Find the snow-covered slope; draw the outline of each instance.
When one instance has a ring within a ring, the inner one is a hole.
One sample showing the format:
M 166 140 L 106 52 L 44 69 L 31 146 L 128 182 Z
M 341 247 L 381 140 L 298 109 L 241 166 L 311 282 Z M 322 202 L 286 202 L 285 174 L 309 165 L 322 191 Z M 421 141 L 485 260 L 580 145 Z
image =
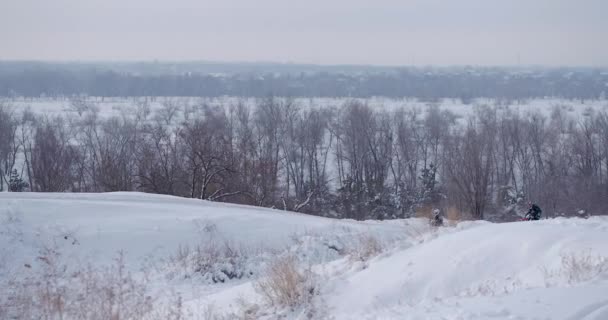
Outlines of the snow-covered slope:
M 342 221 L 277 210 L 181 198 L 170 196 L 120 192 L 99 194 L 47 193 L 0 193 L 0 216 L 6 229 L 14 229 L 12 239 L 18 233 L 21 249 L 36 248 L 44 241 L 56 241 L 70 251 L 98 259 L 106 259 L 114 256 L 117 251 L 124 250 L 129 256 L 138 257 L 153 255 L 161 256 L 173 253 L 181 245 L 199 243 L 203 234 L 211 232 L 217 234 L 218 241 L 227 241 L 257 249 L 281 249 L 290 244 L 293 238 L 301 234 L 312 232 L 330 234 L 345 228 L 363 233 L 369 231 L 388 236 L 400 234 L 403 229 L 397 224 L 382 224 L 375 222 Z M 4 232 L 6 242 L 10 232 Z
M 465 222 L 436 229 L 432 228 L 422 219 L 377 222 L 373 221 L 360 222 L 329 219 L 275 210 L 140 193 L 70 194 L 0 193 L 0 284 L 34 265 L 42 247 L 51 244 L 74 262 L 93 261 L 97 264 L 110 263 L 118 250 L 124 250 L 134 270 L 142 262 L 156 262 L 154 272 L 148 278 L 153 291 L 163 299 L 167 292 L 179 292 L 183 300 L 185 318 L 206 319 L 207 306 L 212 305 L 218 313 L 233 311 L 243 305 L 261 304 L 250 317 L 269 319 L 280 317 L 291 319 L 521 319 L 573 319 L 608 320 L 608 218 L 596 217 L 588 219 L 561 219 L 501 224 L 482 222 Z M 229 242 L 250 248 L 245 264 L 262 266 L 274 257 L 288 253 L 295 254 L 301 262 L 309 262 L 319 279 L 313 300 L 315 313 L 266 308 L 254 285 L 265 274 L 259 273 L 221 283 L 213 283 L 184 271 L 176 273 L 166 258 L 175 254 L 182 245 L 203 245 L 210 242 L 221 243 Z M 359 246 L 370 245 L 367 235 L 377 240 L 383 252 L 365 259 L 353 258 Z
M 587 319 L 608 319 L 608 223 L 606 219 L 594 218 L 589 220 L 567 219 L 548 220 L 530 223 L 484 224 L 458 232 L 446 234 L 427 242 L 399 252 L 385 259 L 379 259 L 365 270 L 349 275 L 336 281 L 335 290 L 328 294 L 329 304 L 337 319 L 386 318 L 487 319 L 491 318 L 514 319 L 532 319 L 536 317 L 554 319 L 583 319 L 585 315 L 597 314 Z

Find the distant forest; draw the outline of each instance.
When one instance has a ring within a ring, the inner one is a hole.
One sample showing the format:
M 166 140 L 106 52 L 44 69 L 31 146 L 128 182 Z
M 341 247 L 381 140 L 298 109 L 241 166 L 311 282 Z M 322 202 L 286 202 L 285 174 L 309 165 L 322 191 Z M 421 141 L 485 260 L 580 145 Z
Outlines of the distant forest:
M 570 99 L 594 99 L 605 98 L 608 91 L 608 69 L 604 68 L 472 67 L 385 67 L 363 66 L 327 66 L 263 63 L 232 63 L 187 62 L 179 63 L 157 62 L 88 63 L 30 62 L 0 61 L 0 96 L 11 97 L 60 97 L 82 95 L 106 97 L 159 96 L 185 96 L 200 97 L 235 96 L 260 97 L 276 96 L 295 97 L 363 97 L 382 96 L 395 98 L 410 97 L 422 99 L 455 98 L 467 101 L 474 98 L 519 99 L 551 97 Z
M 465 218 L 512 221 L 525 211 L 525 202 L 530 200 L 542 206 L 544 217 L 608 214 L 608 110 L 590 109 L 579 115 L 570 113 L 566 104 L 554 106 L 549 114 L 532 111 L 520 112 L 517 108 L 500 104 L 471 106 L 473 113 L 464 118 L 431 102 L 425 110 L 414 108 L 376 109 L 354 99 L 338 107 L 305 107 L 289 99 L 261 98 L 252 106 L 241 103 L 215 105 L 182 103 L 168 100 L 159 108 L 152 109 L 145 98 L 133 103 L 132 111 L 105 118 L 90 100 L 73 101 L 75 109 L 56 116 L 35 114 L 31 110 L 14 108 L 10 102 L 0 102 L 0 191 L 83 192 L 136 191 L 275 208 L 331 217 L 363 220 L 428 216 L 437 209 L 451 219 Z

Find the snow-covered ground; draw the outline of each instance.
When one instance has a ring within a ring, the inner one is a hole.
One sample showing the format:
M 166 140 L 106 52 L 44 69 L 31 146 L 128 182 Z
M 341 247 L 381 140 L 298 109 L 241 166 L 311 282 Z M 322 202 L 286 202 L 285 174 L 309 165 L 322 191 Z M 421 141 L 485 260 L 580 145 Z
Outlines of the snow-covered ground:
M 338 319 L 377 318 L 452 319 L 608 319 L 608 246 L 608 220 L 596 218 L 589 220 L 572 220 L 558 219 L 531 223 L 483 224 L 457 232 L 445 233 L 432 240 L 376 261 L 367 269 L 336 280 L 336 289 L 328 295 L 329 305 L 334 307 L 333 311 Z
M 436 105 L 443 109 L 448 110 L 463 118 L 473 114 L 475 105 L 506 106 L 521 112 L 537 112 L 549 116 L 554 107 L 560 107 L 569 115 L 578 118 L 588 109 L 600 110 L 608 107 L 608 100 L 568 100 L 556 98 L 530 99 L 509 102 L 492 99 L 475 99 L 466 104 L 458 99 L 443 99 L 433 102 L 423 101 L 412 98 L 397 99 L 384 97 L 374 97 L 362 99 L 342 97 L 334 98 L 289 98 L 302 107 L 326 108 L 331 107 L 339 107 L 350 100 L 358 100 L 367 104 L 371 107 L 383 110 L 395 110 L 401 108 L 408 110 L 415 109 L 423 111 L 430 105 Z M 213 98 L 189 97 L 158 97 L 153 99 L 144 97 L 120 98 L 110 98 L 88 97 L 82 98 L 91 106 L 97 109 L 102 117 L 119 116 L 124 114 L 133 115 L 139 104 L 146 102 L 152 112 L 162 108 L 165 103 L 177 107 L 179 111 L 175 120 L 179 120 L 184 108 L 194 113 L 200 105 L 219 106 L 226 107 L 240 103 L 249 106 L 253 106 L 261 99 L 238 97 L 224 96 Z M 60 99 L 40 98 L 30 99 L 8 98 L 0 98 L 0 102 L 3 102 L 20 110 L 28 109 L 35 113 L 50 116 L 71 114 L 76 115 L 76 110 L 69 99 Z
M 111 264 L 118 250 L 124 250 L 128 268 L 136 273 L 145 271 L 150 293 L 160 304 L 176 294 L 180 296 L 184 317 L 195 319 L 213 319 L 213 315 L 244 313 L 243 318 L 330 319 L 574 319 L 608 320 L 608 218 L 595 216 L 589 219 L 560 219 L 500 224 L 481 222 L 450 223 L 444 227 L 432 229 L 424 219 L 361 222 L 329 219 L 275 210 L 140 193 L 74 194 L 0 193 L 0 285 L 35 272 L 45 248 L 53 247 L 67 264 Z M 283 256 L 294 256 L 300 265 L 314 274 L 315 290 L 308 305 L 289 309 L 268 305 L 260 294 L 258 283 L 269 275 L 265 272 L 272 261 Z M 192 267 L 187 248 L 228 245 L 239 249 L 238 262 L 214 256 L 218 263 L 205 272 Z M 246 271 L 230 280 L 225 271 L 228 260 L 232 271 Z

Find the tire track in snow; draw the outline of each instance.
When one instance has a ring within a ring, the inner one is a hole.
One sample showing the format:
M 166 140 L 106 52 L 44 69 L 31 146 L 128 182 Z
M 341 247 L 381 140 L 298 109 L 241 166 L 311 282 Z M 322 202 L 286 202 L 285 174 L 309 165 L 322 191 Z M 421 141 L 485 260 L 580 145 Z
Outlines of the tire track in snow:
M 580 309 L 574 314 L 565 320 L 604 320 L 608 319 L 608 300 L 607 300 L 591 304 L 590 304 Z

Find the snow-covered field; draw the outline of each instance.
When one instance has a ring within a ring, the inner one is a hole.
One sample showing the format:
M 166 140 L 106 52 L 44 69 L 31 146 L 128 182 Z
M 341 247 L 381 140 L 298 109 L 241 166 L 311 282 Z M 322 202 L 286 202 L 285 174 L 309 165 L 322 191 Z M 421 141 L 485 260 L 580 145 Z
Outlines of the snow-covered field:
M 67 298 L 72 287 L 63 288 L 62 284 L 90 284 L 95 281 L 70 270 L 89 264 L 97 267 L 114 264 L 119 250 L 124 251 L 126 269 L 146 285 L 145 297 L 154 301 L 153 308 L 167 308 L 187 319 L 482 319 L 608 319 L 608 218 L 601 217 L 495 224 L 484 222 L 449 222 L 445 227 L 433 228 L 423 219 L 361 222 L 329 219 L 275 210 L 140 193 L 72 194 L 0 193 L 0 285 L 7 290 L 0 290 L 0 318 L 8 317 L 18 303 L 10 297 L 18 294 L 15 283 L 44 274 L 43 279 L 60 279 L 50 288 L 62 288 L 61 294 Z M 276 261 L 288 257 L 307 275 L 310 298 L 292 307 L 271 303 L 262 293 L 260 283 L 273 276 L 269 271 Z M 66 298 L 63 305 L 76 309 Z M 90 279 L 81 283 L 76 278 Z
M 473 114 L 475 105 L 506 106 L 522 112 L 538 112 L 548 116 L 555 107 L 559 107 L 574 117 L 580 117 L 588 109 L 600 110 L 608 107 L 608 100 L 567 100 L 555 98 L 533 99 L 527 99 L 519 101 L 501 101 L 493 99 L 475 99 L 466 104 L 458 99 L 443 99 L 433 102 L 423 101 L 411 98 L 405 99 L 396 99 L 384 97 L 375 97 L 364 99 L 359 99 L 343 97 L 335 98 L 289 98 L 302 107 L 324 108 L 331 107 L 341 107 L 346 101 L 358 100 L 374 108 L 385 110 L 394 110 L 402 107 L 407 110 L 416 109 L 423 111 L 430 105 L 436 105 L 443 109 L 449 110 L 458 116 L 463 117 Z M 152 111 L 160 109 L 166 104 L 178 107 L 178 117 L 185 108 L 195 112 L 197 107 L 203 105 L 228 107 L 239 103 L 249 106 L 253 106 L 261 99 L 225 96 L 215 98 L 183 97 L 158 97 L 153 99 L 144 97 L 120 98 L 112 98 L 86 97 L 81 99 L 97 109 L 102 117 L 119 116 L 124 114 L 133 115 L 138 106 L 145 101 Z M 76 110 L 69 99 L 58 99 L 42 98 L 32 99 L 4 98 L 2 101 L 21 110 L 28 108 L 35 113 L 50 116 L 57 115 L 76 114 Z

